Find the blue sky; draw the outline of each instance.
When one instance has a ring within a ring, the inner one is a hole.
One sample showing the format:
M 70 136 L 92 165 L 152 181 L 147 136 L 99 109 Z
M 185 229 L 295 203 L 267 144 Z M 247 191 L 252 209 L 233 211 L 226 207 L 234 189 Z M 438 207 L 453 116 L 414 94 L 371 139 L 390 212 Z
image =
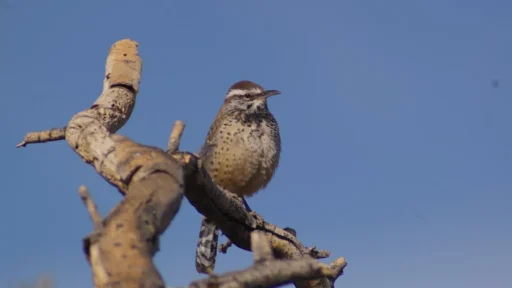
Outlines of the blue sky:
M 173 122 L 179 119 L 187 123 L 181 145 L 184 150 L 198 151 L 228 87 L 238 80 L 249 79 L 269 89 L 281 89 L 282 95 L 269 100 L 269 107 L 280 123 L 284 149 L 279 170 L 268 188 L 247 201 L 267 220 L 278 225 L 295 227 L 303 243 L 332 251 L 327 263 L 342 255 L 350 263 L 336 287 L 461 287 L 512 287 L 510 268 L 512 233 L 512 154 L 511 117 L 512 97 L 512 38 L 510 34 L 512 2 L 504 0 L 332 1 L 59 1 L 0 0 L 0 68 L 2 88 L 0 157 L 4 188 L 0 216 L 2 229 L 0 265 L 0 287 L 35 278 L 43 272 L 54 276 L 59 287 L 91 287 L 91 271 L 81 250 L 81 239 L 93 229 L 77 193 L 79 185 L 86 184 L 104 216 L 122 198 L 63 142 L 34 145 L 18 150 L 14 148 L 27 132 L 64 126 L 73 114 L 90 106 L 101 92 L 105 61 L 110 46 L 116 41 L 128 37 L 138 41 L 144 63 L 141 88 L 131 120 L 119 132 L 138 142 L 165 148 Z M 161 240 L 161 252 L 154 258 L 168 285 L 183 285 L 202 277 L 195 272 L 194 256 L 201 216 L 185 200 L 179 213 Z M 251 254 L 232 248 L 227 255 L 219 255 L 216 270 L 222 272 L 250 266 Z

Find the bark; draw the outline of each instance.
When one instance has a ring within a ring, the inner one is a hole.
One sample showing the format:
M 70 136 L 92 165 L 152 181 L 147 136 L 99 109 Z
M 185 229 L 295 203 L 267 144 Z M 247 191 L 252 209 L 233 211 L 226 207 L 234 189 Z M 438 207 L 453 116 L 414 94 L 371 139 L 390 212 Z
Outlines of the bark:
M 94 104 L 90 108 L 78 113 L 62 128 L 28 133 L 18 147 L 24 147 L 29 144 L 63 140 L 88 164 L 92 165 L 98 173 L 126 197 L 102 220 L 85 186 L 80 187 L 80 196 L 93 222 L 93 232 L 83 240 L 84 253 L 92 268 L 94 287 L 165 287 L 163 280 L 152 260 L 159 247 L 159 237 L 168 227 L 178 211 L 184 194 L 200 214 L 214 221 L 236 246 L 246 250 L 252 250 L 255 257 L 255 264 L 247 269 L 218 276 L 214 275 L 204 280 L 191 283 L 190 287 L 271 287 L 292 282 L 298 287 L 333 287 L 333 283 L 342 273 L 347 262 L 341 257 L 328 266 L 313 259 L 329 257 L 329 252 L 303 246 L 295 236 L 294 229 L 288 228 L 282 229 L 265 221 L 255 213 L 247 213 L 241 203 L 217 187 L 202 167 L 198 156 L 188 152 L 179 152 L 179 144 L 185 123 L 177 121 L 170 137 L 167 153 L 159 148 L 136 143 L 124 136 L 115 133 L 127 122 L 134 107 L 142 70 L 142 60 L 138 53 L 138 43 L 128 39 L 117 41 L 112 47 L 107 60 L 103 91 Z
M 204 280 L 194 282 L 189 286 L 196 288 L 219 287 L 274 287 L 288 283 L 292 281 L 298 281 L 315 277 L 336 277 L 336 271 L 332 270 L 330 267 L 311 258 L 303 258 L 299 260 L 279 260 L 274 258 L 269 241 L 265 233 L 257 231 L 251 233 L 251 247 L 254 257 L 254 265 L 247 269 L 239 271 L 226 273 L 222 275 L 210 277 Z
M 217 187 L 202 166 L 201 160 L 197 155 L 187 152 L 173 152 L 169 150 L 168 153 L 180 161 L 184 169 L 185 185 L 185 196 L 198 212 L 216 223 L 220 230 L 229 238 L 229 242 L 244 250 L 251 251 L 251 232 L 258 231 L 264 233 L 269 240 L 273 256 L 278 259 L 289 260 L 296 260 L 312 258 L 317 259 L 325 258 L 331 256 L 328 250 L 318 250 L 315 246 L 305 247 L 294 235 L 295 230 L 290 228 L 282 229 L 266 221 L 256 213 L 247 213 L 242 203 Z M 344 258 L 340 257 L 330 264 L 334 276 L 315 277 L 311 275 L 307 280 L 301 279 L 294 282 L 295 286 L 300 288 L 313 287 L 333 287 L 335 281 L 342 273 L 347 264 Z M 221 251 L 226 245 L 220 247 Z

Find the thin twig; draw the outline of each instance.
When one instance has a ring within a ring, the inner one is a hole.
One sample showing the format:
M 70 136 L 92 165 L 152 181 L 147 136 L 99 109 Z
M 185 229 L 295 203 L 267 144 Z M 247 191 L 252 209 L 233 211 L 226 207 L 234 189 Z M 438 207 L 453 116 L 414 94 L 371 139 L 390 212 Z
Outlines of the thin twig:
M 177 120 L 174 124 L 168 143 L 168 153 L 173 154 L 171 153 L 176 153 L 179 149 L 180 141 L 185 127 L 185 123 L 181 120 Z
M 24 147 L 28 144 L 43 143 L 53 141 L 57 141 L 65 139 L 66 126 L 62 128 L 55 128 L 42 131 L 32 132 L 27 133 L 23 141 L 18 144 L 17 144 L 16 148 Z
M 255 231 L 251 233 L 251 249 L 253 253 L 254 263 L 260 263 L 274 259 L 271 248 L 270 243 L 266 236 L 263 232 Z
M 94 226 L 94 229 L 101 227 L 102 219 L 92 198 L 88 192 L 87 188 L 83 185 L 79 187 L 79 193 L 82 201 L 86 207 L 88 211 Z
M 339 271 L 333 268 L 309 257 L 296 260 L 289 260 L 275 259 L 272 254 L 268 237 L 265 232 L 257 231 L 251 232 L 251 249 L 254 254 L 254 262 L 253 266 L 244 270 L 230 272 L 220 275 L 213 275 L 205 279 L 193 282 L 188 286 L 193 288 L 224 287 L 274 287 L 293 282 L 317 279 L 325 279 L 334 278 Z M 343 266 L 344 259 L 338 263 Z

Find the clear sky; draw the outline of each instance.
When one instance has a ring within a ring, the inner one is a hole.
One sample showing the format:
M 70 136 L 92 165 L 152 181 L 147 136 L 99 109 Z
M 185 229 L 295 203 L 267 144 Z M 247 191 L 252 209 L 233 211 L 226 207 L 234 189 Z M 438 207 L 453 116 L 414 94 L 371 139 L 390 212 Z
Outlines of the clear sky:
M 122 197 L 75 154 L 64 141 L 14 148 L 27 132 L 64 126 L 73 114 L 90 106 L 101 93 L 105 61 L 111 44 L 127 37 L 138 41 L 144 63 L 140 93 L 131 119 L 119 132 L 138 142 L 165 148 L 173 122 L 179 119 L 187 123 L 182 142 L 183 150 L 198 151 L 229 86 L 242 78 L 254 81 L 269 89 L 280 89 L 283 94 L 269 100 L 269 107 L 280 123 L 283 151 L 279 169 L 269 187 L 248 201 L 252 208 L 276 225 L 294 227 L 303 243 L 332 251 L 327 263 L 342 255 L 350 263 L 336 287 L 408 287 L 512 288 L 511 264 L 512 252 L 512 137 L 510 132 L 512 100 L 512 2 L 506 0 L 270 1 L 70 1 L 0 0 L 0 72 L 2 100 L 0 107 L 2 195 L 0 253 L 0 287 L 35 278 L 43 272 L 54 276 L 59 287 L 91 287 L 91 271 L 81 250 L 81 241 L 93 228 L 78 195 L 78 186 L 86 184 L 104 216 Z M 168 285 L 184 285 L 203 276 L 195 272 L 194 257 L 201 217 L 185 199 L 178 215 L 161 239 L 161 250 L 154 259 Z M 251 253 L 232 248 L 227 255 L 218 255 L 217 273 L 250 266 Z

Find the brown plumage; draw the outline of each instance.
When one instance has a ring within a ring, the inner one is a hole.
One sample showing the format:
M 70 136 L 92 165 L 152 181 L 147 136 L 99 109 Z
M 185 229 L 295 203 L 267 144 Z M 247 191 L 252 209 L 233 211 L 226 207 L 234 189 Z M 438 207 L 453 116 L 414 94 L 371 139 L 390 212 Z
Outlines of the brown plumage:
M 227 192 L 233 193 L 241 197 L 250 197 L 268 185 L 278 167 L 281 149 L 281 144 L 278 123 L 268 109 L 267 98 L 281 93 L 276 90 L 265 90 L 258 84 L 248 81 L 240 81 L 231 86 L 226 95 L 224 102 L 212 124 L 200 153 L 203 165 L 215 183 Z M 218 232 L 214 223 L 203 219 L 196 255 L 196 267 L 199 273 L 212 273 L 215 262 Z

